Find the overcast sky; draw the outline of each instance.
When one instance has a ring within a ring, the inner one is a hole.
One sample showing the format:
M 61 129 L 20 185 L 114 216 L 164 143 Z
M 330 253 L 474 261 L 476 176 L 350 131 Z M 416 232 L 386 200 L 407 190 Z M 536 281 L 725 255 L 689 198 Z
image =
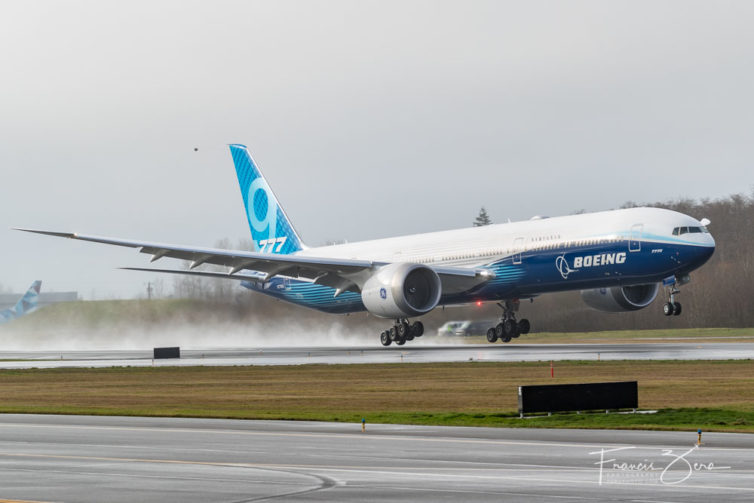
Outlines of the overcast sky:
M 77 290 L 86 298 L 134 297 L 154 275 L 114 270 L 120 266 L 145 266 L 149 258 L 132 250 L 26 234 L 6 229 L 18 226 L 205 246 L 227 236 L 234 241 L 249 235 L 227 143 L 247 144 L 304 240 L 311 245 L 345 239 L 351 241 L 469 226 L 483 204 L 495 222 L 613 208 L 627 201 L 648 202 L 750 193 L 754 184 L 754 2 L 628 1 L 537 2 L 311 1 L 5 1 L 0 4 L 0 284 L 21 292 L 37 278 L 46 290 Z

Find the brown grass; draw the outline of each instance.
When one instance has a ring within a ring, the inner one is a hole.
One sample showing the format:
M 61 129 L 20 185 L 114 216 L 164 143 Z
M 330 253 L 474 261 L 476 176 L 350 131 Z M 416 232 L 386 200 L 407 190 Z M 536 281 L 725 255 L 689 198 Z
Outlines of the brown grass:
M 43 412 L 111 414 L 180 415 L 218 417 L 261 418 L 272 417 L 310 419 L 393 413 L 491 413 L 517 410 L 517 385 L 632 380 L 639 382 L 639 403 L 642 408 L 723 408 L 754 412 L 754 363 L 749 361 L 699 362 L 555 362 L 555 379 L 550 378 L 549 363 L 457 363 L 358 365 L 316 365 L 269 367 L 187 367 L 25 370 L 0 371 L 0 412 Z

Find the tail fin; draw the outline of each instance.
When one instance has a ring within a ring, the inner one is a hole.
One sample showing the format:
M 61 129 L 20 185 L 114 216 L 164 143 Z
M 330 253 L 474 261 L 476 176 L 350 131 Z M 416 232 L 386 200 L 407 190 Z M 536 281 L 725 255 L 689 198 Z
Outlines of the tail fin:
M 231 144 L 230 148 L 240 186 L 246 213 L 252 237 L 256 251 L 264 253 L 281 254 L 289 254 L 304 249 L 304 246 L 286 214 L 244 145 L 236 144 Z
M 34 281 L 23 297 L 18 301 L 14 308 L 17 318 L 27 313 L 36 308 L 41 287 L 41 280 Z
M 38 280 L 33 282 L 31 286 L 20 300 L 16 304 L 13 308 L 6 309 L 0 312 L 0 323 L 6 322 L 22 316 L 29 313 L 37 307 L 38 298 L 41 286 L 41 281 Z

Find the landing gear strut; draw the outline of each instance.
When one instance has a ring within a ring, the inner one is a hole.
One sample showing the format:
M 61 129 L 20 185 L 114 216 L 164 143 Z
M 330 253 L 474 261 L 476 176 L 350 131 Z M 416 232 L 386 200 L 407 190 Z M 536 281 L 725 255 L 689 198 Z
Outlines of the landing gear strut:
M 394 342 L 399 346 L 405 344 L 405 343 L 423 335 L 424 329 L 422 322 L 418 321 L 411 323 L 406 319 L 398 319 L 390 329 L 381 332 L 380 337 L 380 341 L 383 346 L 388 346 Z
M 668 297 L 668 301 L 663 306 L 663 312 L 665 316 L 677 316 L 681 314 L 682 310 L 682 305 L 675 300 L 675 295 L 680 293 L 678 286 L 686 283 L 691 280 L 688 275 L 680 278 L 671 277 L 672 279 L 664 281 Z
M 501 318 L 501 322 L 487 331 L 487 338 L 488 342 L 493 343 L 499 339 L 507 343 L 523 334 L 529 333 L 531 326 L 529 320 L 525 319 L 517 321 L 515 312 L 519 310 L 520 302 L 517 298 L 497 304 L 504 310 Z

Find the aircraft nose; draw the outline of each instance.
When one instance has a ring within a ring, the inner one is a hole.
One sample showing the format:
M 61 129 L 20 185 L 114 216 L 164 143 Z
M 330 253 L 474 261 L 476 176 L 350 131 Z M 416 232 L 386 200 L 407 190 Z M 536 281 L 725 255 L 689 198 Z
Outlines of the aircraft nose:
M 714 239 L 710 236 L 708 236 L 708 240 L 709 244 L 706 246 L 699 246 L 695 252 L 694 267 L 698 267 L 702 265 L 708 261 L 714 253 L 715 249 L 715 244 Z

